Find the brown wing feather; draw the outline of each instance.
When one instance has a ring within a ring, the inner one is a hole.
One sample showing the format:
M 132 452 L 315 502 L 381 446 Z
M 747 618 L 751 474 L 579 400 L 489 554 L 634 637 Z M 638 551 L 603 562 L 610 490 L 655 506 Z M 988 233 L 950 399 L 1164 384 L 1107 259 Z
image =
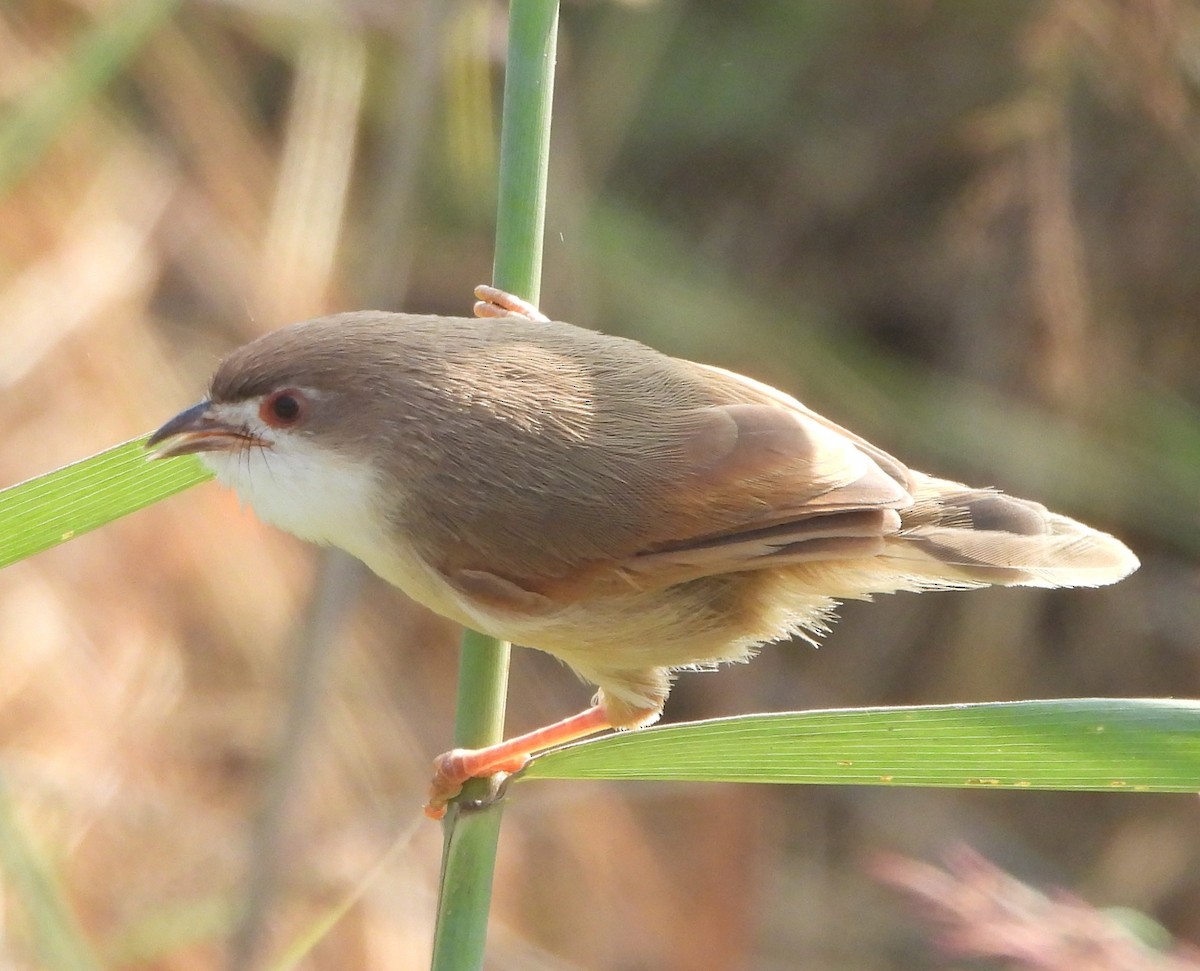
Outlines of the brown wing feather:
M 701 369 L 738 388 L 739 392 L 753 400 L 783 408 L 803 416 L 812 422 L 829 430 L 849 442 L 870 458 L 887 474 L 909 489 L 914 481 L 914 473 L 899 460 L 860 436 L 807 407 L 795 398 L 769 385 L 729 370 L 706 364 L 692 364 L 692 366 Z
M 622 367 L 573 368 L 573 386 L 587 395 L 587 408 L 570 407 L 571 421 L 589 423 L 563 464 L 560 455 L 539 493 L 537 512 L 512 519 L 545 527 L 488 548 L 519 552 L 519 561 L 482 563 L 467 547 L 442 561 L 444 575 L 478 577 L 485 571 L 521 588 L 556 599 L 578 599 L 623 582 L 646 590 L 698 577 L 822 559 L 870 556 L 882 551 L 882 538 L 900 528 L 896 511 L 913 502 L 901 480 L 909 474 L 900 463 L 810 412 L 788 396 L 737 374 L 673 359 L 612 338 L 605 350 L 623 352 Z M 567 424 L 553 413 L 567 404 L 560 394 L 546 397 L 538 434 L 526 440 L 525 461 L 537 463 L 537 447 Z M 527 352 L 504 355 L 509 367 L 521 367 L 536 358 Z M 529 500 L 526 495 L 511 497 L 513 510 Z M 480 523 L 484 532 L 503 528 L 504 523 Z M 449 469 L 446 488 L 453 488 L 455 471 Z
M 983 583 L 1086 584 L 1110 582 L 1133 569 L 1137 561 L 1121 543 L 1026 501 L 925 476 L 770 386 L 722 369 L 670 358 L 636 343 L 554 323 L 403 318 L 394 347 L 380 347 L 373 359 L 390 382 L 411 381 L 401 397 L 421 412 L 421 422 L 398 422 L 390 412 L 379 412 L 377 422 L 396 423 L 393 479 L 422 484 L 399 498 L 394 516 L 412 519 L 423 559 L 482 598 L 504 603 L 524 595 L 578 599 L 624 584 L 645 589 L 707 575 L 852 559 L 854 580 L 841 594 Z M 373 399 L 361 403 L 364 411 L 389 405 Z

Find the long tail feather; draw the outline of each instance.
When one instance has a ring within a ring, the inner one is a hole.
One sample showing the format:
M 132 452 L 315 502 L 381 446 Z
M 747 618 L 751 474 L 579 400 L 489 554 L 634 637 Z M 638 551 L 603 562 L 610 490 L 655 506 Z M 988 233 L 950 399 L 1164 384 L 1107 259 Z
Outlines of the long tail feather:
M 1017 585 L 1046 587 L 1099 586 L 1114 583 L 1138 568 L 1138 559 L 1120 540 L 1032 502 L 987 489 L 972 489 L 961 484 L 922 476 L 916 486 L 914 506 L 902 511 L 900 532 L 888 539 L 883 558 L 895 565 L 896 570 L 928 581 L 932 586 Z

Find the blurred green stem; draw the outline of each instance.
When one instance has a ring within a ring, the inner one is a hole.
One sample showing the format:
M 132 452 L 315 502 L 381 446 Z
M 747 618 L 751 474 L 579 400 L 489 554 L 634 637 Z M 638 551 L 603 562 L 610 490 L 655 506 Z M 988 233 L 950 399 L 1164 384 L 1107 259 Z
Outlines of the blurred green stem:
M 502 119 L 497 228 L 493 284 L 535 303 L 539 297 L 558 11 L 558 0 L 511 0 L 509 16 L 508 50 Z M 501 819 L 501 803 L 497 801 L 480 808 L 461 808 L 491 791 L 486 780 L 476 780 L 464 788 L 463 801 L 454 803 L 447 814 L 441 883 L 432 964 L 433 971 L 469 971 L 482 967 L 495 857 Z M 462 645 L 455 740 L 457 746 L 477 748 L 501 741 L 509 657 L 508 644 L 468 631 Z
M 0 863 L 5 877 L 6 897 L 11 890 L 12 899 L 23 904 L 34 953 L 28 958 L 46 971 L 100 971 L 101 963 L 94 954 L 56 875 L 46 860 L 47 854 L 34 846 L 9 795 L 7 780 L 0 778 Z M 6 943 L 6 951 L 14 946 Z
M 106 7 L 94 26 L 82 33 L 70 54 L 63 58 L 61 69 L 39 84 L 8 113 L 0 127 L 0 196 L 5 195 L 29 173 L 53 141 L 82 107 L 124 69 L 140 49 L 175 12 L 180 0 L 131 0 L 123 5 Z

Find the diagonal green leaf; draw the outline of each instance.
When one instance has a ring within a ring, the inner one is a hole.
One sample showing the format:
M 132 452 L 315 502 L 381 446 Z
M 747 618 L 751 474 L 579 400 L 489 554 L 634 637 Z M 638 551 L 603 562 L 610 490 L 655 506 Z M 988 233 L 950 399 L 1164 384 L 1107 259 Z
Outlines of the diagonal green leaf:
M 535 758 L 519 777 L 526 779 L 616 779 L 1054 789 L 1200 792 L 1200 702 L 1145 699 L 1071 699 L 955 705 L 832 710 L 743 716 L 621 733 L 570 745 Z
M 144 436 L 0 491 L 0 568 L 82 534 L 213 477 L 194 456 L 149 462 Z

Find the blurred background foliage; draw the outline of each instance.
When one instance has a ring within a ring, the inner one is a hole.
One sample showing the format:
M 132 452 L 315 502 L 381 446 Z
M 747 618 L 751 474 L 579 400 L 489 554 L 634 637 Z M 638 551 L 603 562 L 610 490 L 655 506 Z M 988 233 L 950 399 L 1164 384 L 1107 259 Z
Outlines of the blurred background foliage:
M 811 707 L 1100 695 L 1195 696 L 1200 689 L 1197 487 L 1200 483 L 1200 6 L 1187 0 L 650 0 L 594 2 L 564 5 L 543 310 L 767 379 L 929 471 L 1026 494 L 1123 536 L 1144 560 L 1133 579 L 1104 591 L 1001 591 L 897 597 L 848 607 L 825 648 L 771 647 L 754 664 L 680 679 L 668 719 Z M 6 967 L 240 968 L 269 965 L 351 893 L 355 902 L 299 963 L 308 968 L 422 968 L 427 962 L 441 832 L 418 818 L 430 760 L 450 739 L 457 631 L 350 565 L 266 529 L 211 484 L 0 573 L 0 846 L 5 872 L 0 958 Z M 466 314 L 472 285 L 489 280 L 504 5 L 482 0 L 353 0 L 295 5 L 276 0 L 7 0 L 0 11 L 0 478 L 11 483 L 150 429 L 196 398 L 223 351 L 289 320 L 363 306 Z M 542 783 L 518 787 L 501 847 L 490 967 L 533 969 L 910 969 L 941 961 L 903 900 L 869 872 L 877 852 L 933 859 L 959 841 L 1034 883 L 1147 914 L 1180 940 L 1200 941 L 1200 845 L 1195 797 Z M 549 658 L 517 652 L 509 724 L 519 730 L 576 710 L 588 692 Z

